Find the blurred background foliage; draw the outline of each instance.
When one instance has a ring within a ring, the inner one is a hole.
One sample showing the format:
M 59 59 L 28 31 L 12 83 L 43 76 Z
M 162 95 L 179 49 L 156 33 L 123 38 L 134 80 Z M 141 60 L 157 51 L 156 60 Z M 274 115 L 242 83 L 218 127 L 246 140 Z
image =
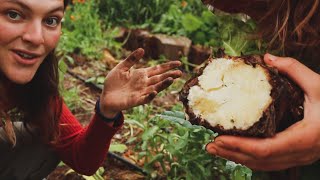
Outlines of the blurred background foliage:
M 259 40 L 255 40 L 248 35 L 255 31 L 255 23 L 250 19 L 243 15 L 232 15 L 220 13 L 213 13 L 199 0 L 97 0 L 93 1 L 73 1 L 73 5 L 68 7 L 63 24 L 63 33 L 58 50 L 58 54 L 80 53 L 90 59 L 100 59 L 102 56 L 102 49 L 107 48 L 119 55 L 122 44 L 114 40 L 119 34 L 119 28 L 140 29 L 145 29 L 155 33 L 159 33 L 176 36 L 184 36 L 189 38 L 193 44 L 198 44 L 210 47 L 215 51 L 219 48 L 224 48 L 226 53 L 230 55 L 253 54 L 264 52 L 263 43 Z

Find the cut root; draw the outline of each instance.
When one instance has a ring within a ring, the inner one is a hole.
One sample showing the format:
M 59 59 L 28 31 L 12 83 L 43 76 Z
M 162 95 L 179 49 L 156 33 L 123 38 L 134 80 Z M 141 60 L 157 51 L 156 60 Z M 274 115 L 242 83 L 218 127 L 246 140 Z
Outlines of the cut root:
M 296 85 L 286 78 L 278 74 L 276 70 L 267 66 L 262 60 L 261 56 L 248 56 L 238 57 L 222 56 L 224 57 L 213 59 L 209 59 L 206 66 L 202 68 L 198 74 L 187 82 L 180 94 L 180 99 L 184 105 L 190 121 L 194 124 L 202 125 L 221 134 L 225 134 L 267 137 L 272 136 L 278 131 L 280 131 L 302 118 L 303 114 L 302 104 L 304 99 L 302 91 Z

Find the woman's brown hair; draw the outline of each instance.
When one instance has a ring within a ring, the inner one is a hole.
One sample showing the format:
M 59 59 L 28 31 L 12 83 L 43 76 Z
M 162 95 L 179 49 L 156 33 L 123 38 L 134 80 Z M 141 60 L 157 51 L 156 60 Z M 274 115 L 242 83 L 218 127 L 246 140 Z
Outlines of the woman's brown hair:
M 24 87 L 22 92 L 27 95 L 21 98 L 23 101 L 21 108 L 25 114 L 25 119 L 24 123 L 30 123 L 36 126 L 40 131 L 41 135 L 43 141 L 49 143 L 49 142 L 54 143 L 59 135 L 59 121 L 62 109 L 62 99 L 59 92 L 59 79 L 58 60 L 55 54 L 54 49 L 45 59 L 40 66 L 31 82 Z M 64 0 L 64 7 L 66 8 L 70 0 Z
M 44 142 L 55 141 L 59 133 L 59 122 L 62 106 L 62 100 L 59 93 L 59 82 L 58 61 L 54 54 L 53 50 L 45 59 L 39 68 L 31 82 L 24 86 L 20 90 L 20 99 L 21 103 L 18 107 L 24 112 L 24 123 L 27 124 L 29 123 L 36 126 L 40 131 L 40 136 Z
M 23 101 L 22 107 L 25 114 L 25 123 L 30 123 L 35 125 L 40 130 L 41 136 L 43 141 L 49 143 L 55 143 L 59 135 L 59 121 L 62 109 L 62 99 L 59 93 L 59 79 L 58 60 L 53 49 L 45 59 L 43 63 L 41 64 L 32 81 L 27 85 L 23 91 L 28 95 L 22 97 Z M 70 0 L 64 0 L 64 7 L 66 8 Z
M 319 64 L 320 54 L 319 50 L 320 42 L 320 0 L 269 0 L 267 6 L 268 10 L 265 15 L 258 19 L 259 36 L 269 41 L 269 49 L 281 49 L 284 55 L 295 57 L 314 69 L 319 70 Z

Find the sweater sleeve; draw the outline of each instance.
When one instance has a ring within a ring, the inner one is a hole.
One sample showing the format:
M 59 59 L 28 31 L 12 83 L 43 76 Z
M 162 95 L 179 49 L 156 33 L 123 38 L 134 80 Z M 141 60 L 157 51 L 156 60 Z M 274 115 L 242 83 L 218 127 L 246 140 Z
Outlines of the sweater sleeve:
M 81 174 L 88 175 L 94 174 L 104 161 L 110 145 L 112 138 L 116 132 L 120 129 L 123 124 L 124 120 L 123 113 L 121 119 L 117 120 L 118 122 L 116 127 L 112 127 L 101 119 L 96 114 L 92 117 L 91 121 L 87 127 L 82 127 L 82 125 L 77 121 L 75 117 L 70 111 L 64 103 L 62 107 L 62 112 L 59 125 L 60 131 L 58 142 L 52 145 L 55 150 L 63 162 L 68 165 L 77 172 Z

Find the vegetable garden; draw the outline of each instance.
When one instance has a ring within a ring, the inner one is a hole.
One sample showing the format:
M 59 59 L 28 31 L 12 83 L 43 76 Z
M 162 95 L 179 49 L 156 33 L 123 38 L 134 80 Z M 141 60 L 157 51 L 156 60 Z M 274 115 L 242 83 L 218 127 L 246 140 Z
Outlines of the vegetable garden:
M 204 146 L 215 138 L 216 133 L 203 127 L 190 124 L 186 119 L 182 103 L 178 100 L 179 92 L 184 84 L 201 66 L 209 56 L 214 56 L 218 49 L 224 49 L 226 54 L 234 56 L 245 54 L 259 54 L 264 52 L 265 46 L 263 42 L 250 36 L 255 29 L 255 22 L 245 15 L 229 15 L 206 6 L 199 0 L 98 0 L 94 1 L 74 0 L 67 9 L 63 23 L 63 32 L 60 43 L 56 51 L 60 59 L 61 92 L 68 106 L 83 125 L 87 125 L 93 112 L 95 102 L 99 94 L 106 75 L 118 62 L 140 46 L 146 50 L 145 56 L 135 67 L 144 67 L 154 65 L 167 61 L 179 59 L 183 64 L 181 68 L 183 76 L 167 89 L 159 94 L 150 104 L 133 108 L 125 112 L 125 121 L 123 129 L 115 135 L 104 165 L 91 177 L 79 175 L 62 163 L 57 168 L 47 179 L 222 179 L 233 179 L 237 180 L 254 179 L 267 179 L 267 174 L 255 172 L 239 164 L 207 154 Z

